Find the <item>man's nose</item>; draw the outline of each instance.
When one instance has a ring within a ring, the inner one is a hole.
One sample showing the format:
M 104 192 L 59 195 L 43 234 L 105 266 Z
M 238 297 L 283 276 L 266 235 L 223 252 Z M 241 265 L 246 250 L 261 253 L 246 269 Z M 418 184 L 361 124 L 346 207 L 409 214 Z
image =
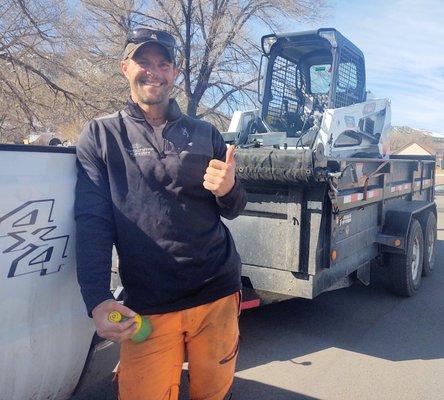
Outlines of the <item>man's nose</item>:
M 145 75 L 147 78 L 152 79 L 157 79 L 159 77 L 153 69 L 149 67 L 143 69 L 142 75 Z
M 161 75 L 155 70 L 151 69 L 147 69 L 149 70 L 146 70 L 146 75 L 149 79 L 160 80 L 162 79 Z
M 144 66 L 145 73 L 148 75 L 152 75 L 159 76 L 159 74 L 160 68 L 159 68 L 155 65 L 146 65 L 148 66 Z

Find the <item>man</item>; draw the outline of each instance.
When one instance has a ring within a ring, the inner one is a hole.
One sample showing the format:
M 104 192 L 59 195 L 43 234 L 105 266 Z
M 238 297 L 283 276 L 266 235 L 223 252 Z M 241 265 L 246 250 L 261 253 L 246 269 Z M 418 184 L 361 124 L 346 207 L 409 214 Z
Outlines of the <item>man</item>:
M 129 83 L 131 96 L 125 109 L 114 114 L 92 120 L 84 129 L 77 146 L 78 170 L 75 210 L 77 225 L 77 245 L 78 279 L 88 312 L 92 316 L 99 336 L 122 343 L 118 375 L 120 400 L 174 400 L 178 398 L 181 370 L 186 354 L 189 363 L 190 397 L 196 400 L 229 400 L 238 348 L 238 319 L 240 303 L 240 260 L 231 236 L 219 217 L 235 218 L 245 206 L 245 192 L 235 176 L 234 145 L 227 149 L 219 132 L 211 124 L 193 119 L 182 114 L 177 104 L 169 95 L 179 71 L 175 59 L 175 39 L 166 32 L 143 28 L 132 30 L 125 47 L 121 69 Z M 125 306 L 115 301 L 109 289 L 111 256 L 113 242 L 119 254 L 119 269 L 126 295 Z M 135 333 L 134 312 L 148 316 L 154 330 L 145 342 L 137 343 L 127 340 Z M 108 321 L 108 314 L 115 310 L 130 318 L 126 322 L 114 323 Z

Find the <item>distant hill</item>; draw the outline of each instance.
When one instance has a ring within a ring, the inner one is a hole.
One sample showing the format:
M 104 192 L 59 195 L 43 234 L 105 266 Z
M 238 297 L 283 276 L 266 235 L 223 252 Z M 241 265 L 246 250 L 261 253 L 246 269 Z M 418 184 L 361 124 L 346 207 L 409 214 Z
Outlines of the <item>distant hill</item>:
M 390 136 L 390 147 L 392 152 L 393 152 L 411 143 L 415 142 L 429 149 L 434 151 L 439 154 L 444 154 L 444 135 L 440 135 L 440 134 L 404 126 L 393 126 L 392 132 Z

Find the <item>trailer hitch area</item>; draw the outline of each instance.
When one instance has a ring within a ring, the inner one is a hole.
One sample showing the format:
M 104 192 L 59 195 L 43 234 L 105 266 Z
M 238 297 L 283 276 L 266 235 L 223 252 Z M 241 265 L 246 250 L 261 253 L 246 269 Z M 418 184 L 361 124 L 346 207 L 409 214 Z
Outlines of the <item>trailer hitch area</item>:
M 345 170 L 344 171 L 334 172 L 328 172 L 328 177 L 330 180 L 334 179 L 338 179 L 342 178 L 343 175 Z
M 340 179 L 343 175 L 344 171 L 332 172 L 329 169 L 325 168 L 317 167 L 314 172 L 315 178 L 320 182 L 332 182 L 332 181 Z
M 314 171 L 315 179 L 319 182 L 324 182 L 328 183 L 331 193 L 335 200 L 336 203 L 337 201 L 338 190 L 337 187 L 337 180 L 341 178 L 343 174 L 344 173 L 340 171 L 338 172 L 332 172 L 326 168 L 317 167 Z

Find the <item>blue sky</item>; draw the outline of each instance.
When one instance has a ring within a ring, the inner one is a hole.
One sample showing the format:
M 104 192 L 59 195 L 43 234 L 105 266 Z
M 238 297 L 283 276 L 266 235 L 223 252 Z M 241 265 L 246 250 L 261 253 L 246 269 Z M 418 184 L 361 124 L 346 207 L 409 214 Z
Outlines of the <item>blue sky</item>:
M 295 31 L 320 27 L 320 26 L 336 28 L 359 47 L 365 55 L 367 71 L 367 87 L 377 98 L 386 97 L 392 100 L 392 125 L 405 125 L 438 133 L 444 134 L 444 2 L 440 0 L 388 0 L 358 1 L 344 0 L 332 0 L 326 17 L 320 24 L 291 27 Z

